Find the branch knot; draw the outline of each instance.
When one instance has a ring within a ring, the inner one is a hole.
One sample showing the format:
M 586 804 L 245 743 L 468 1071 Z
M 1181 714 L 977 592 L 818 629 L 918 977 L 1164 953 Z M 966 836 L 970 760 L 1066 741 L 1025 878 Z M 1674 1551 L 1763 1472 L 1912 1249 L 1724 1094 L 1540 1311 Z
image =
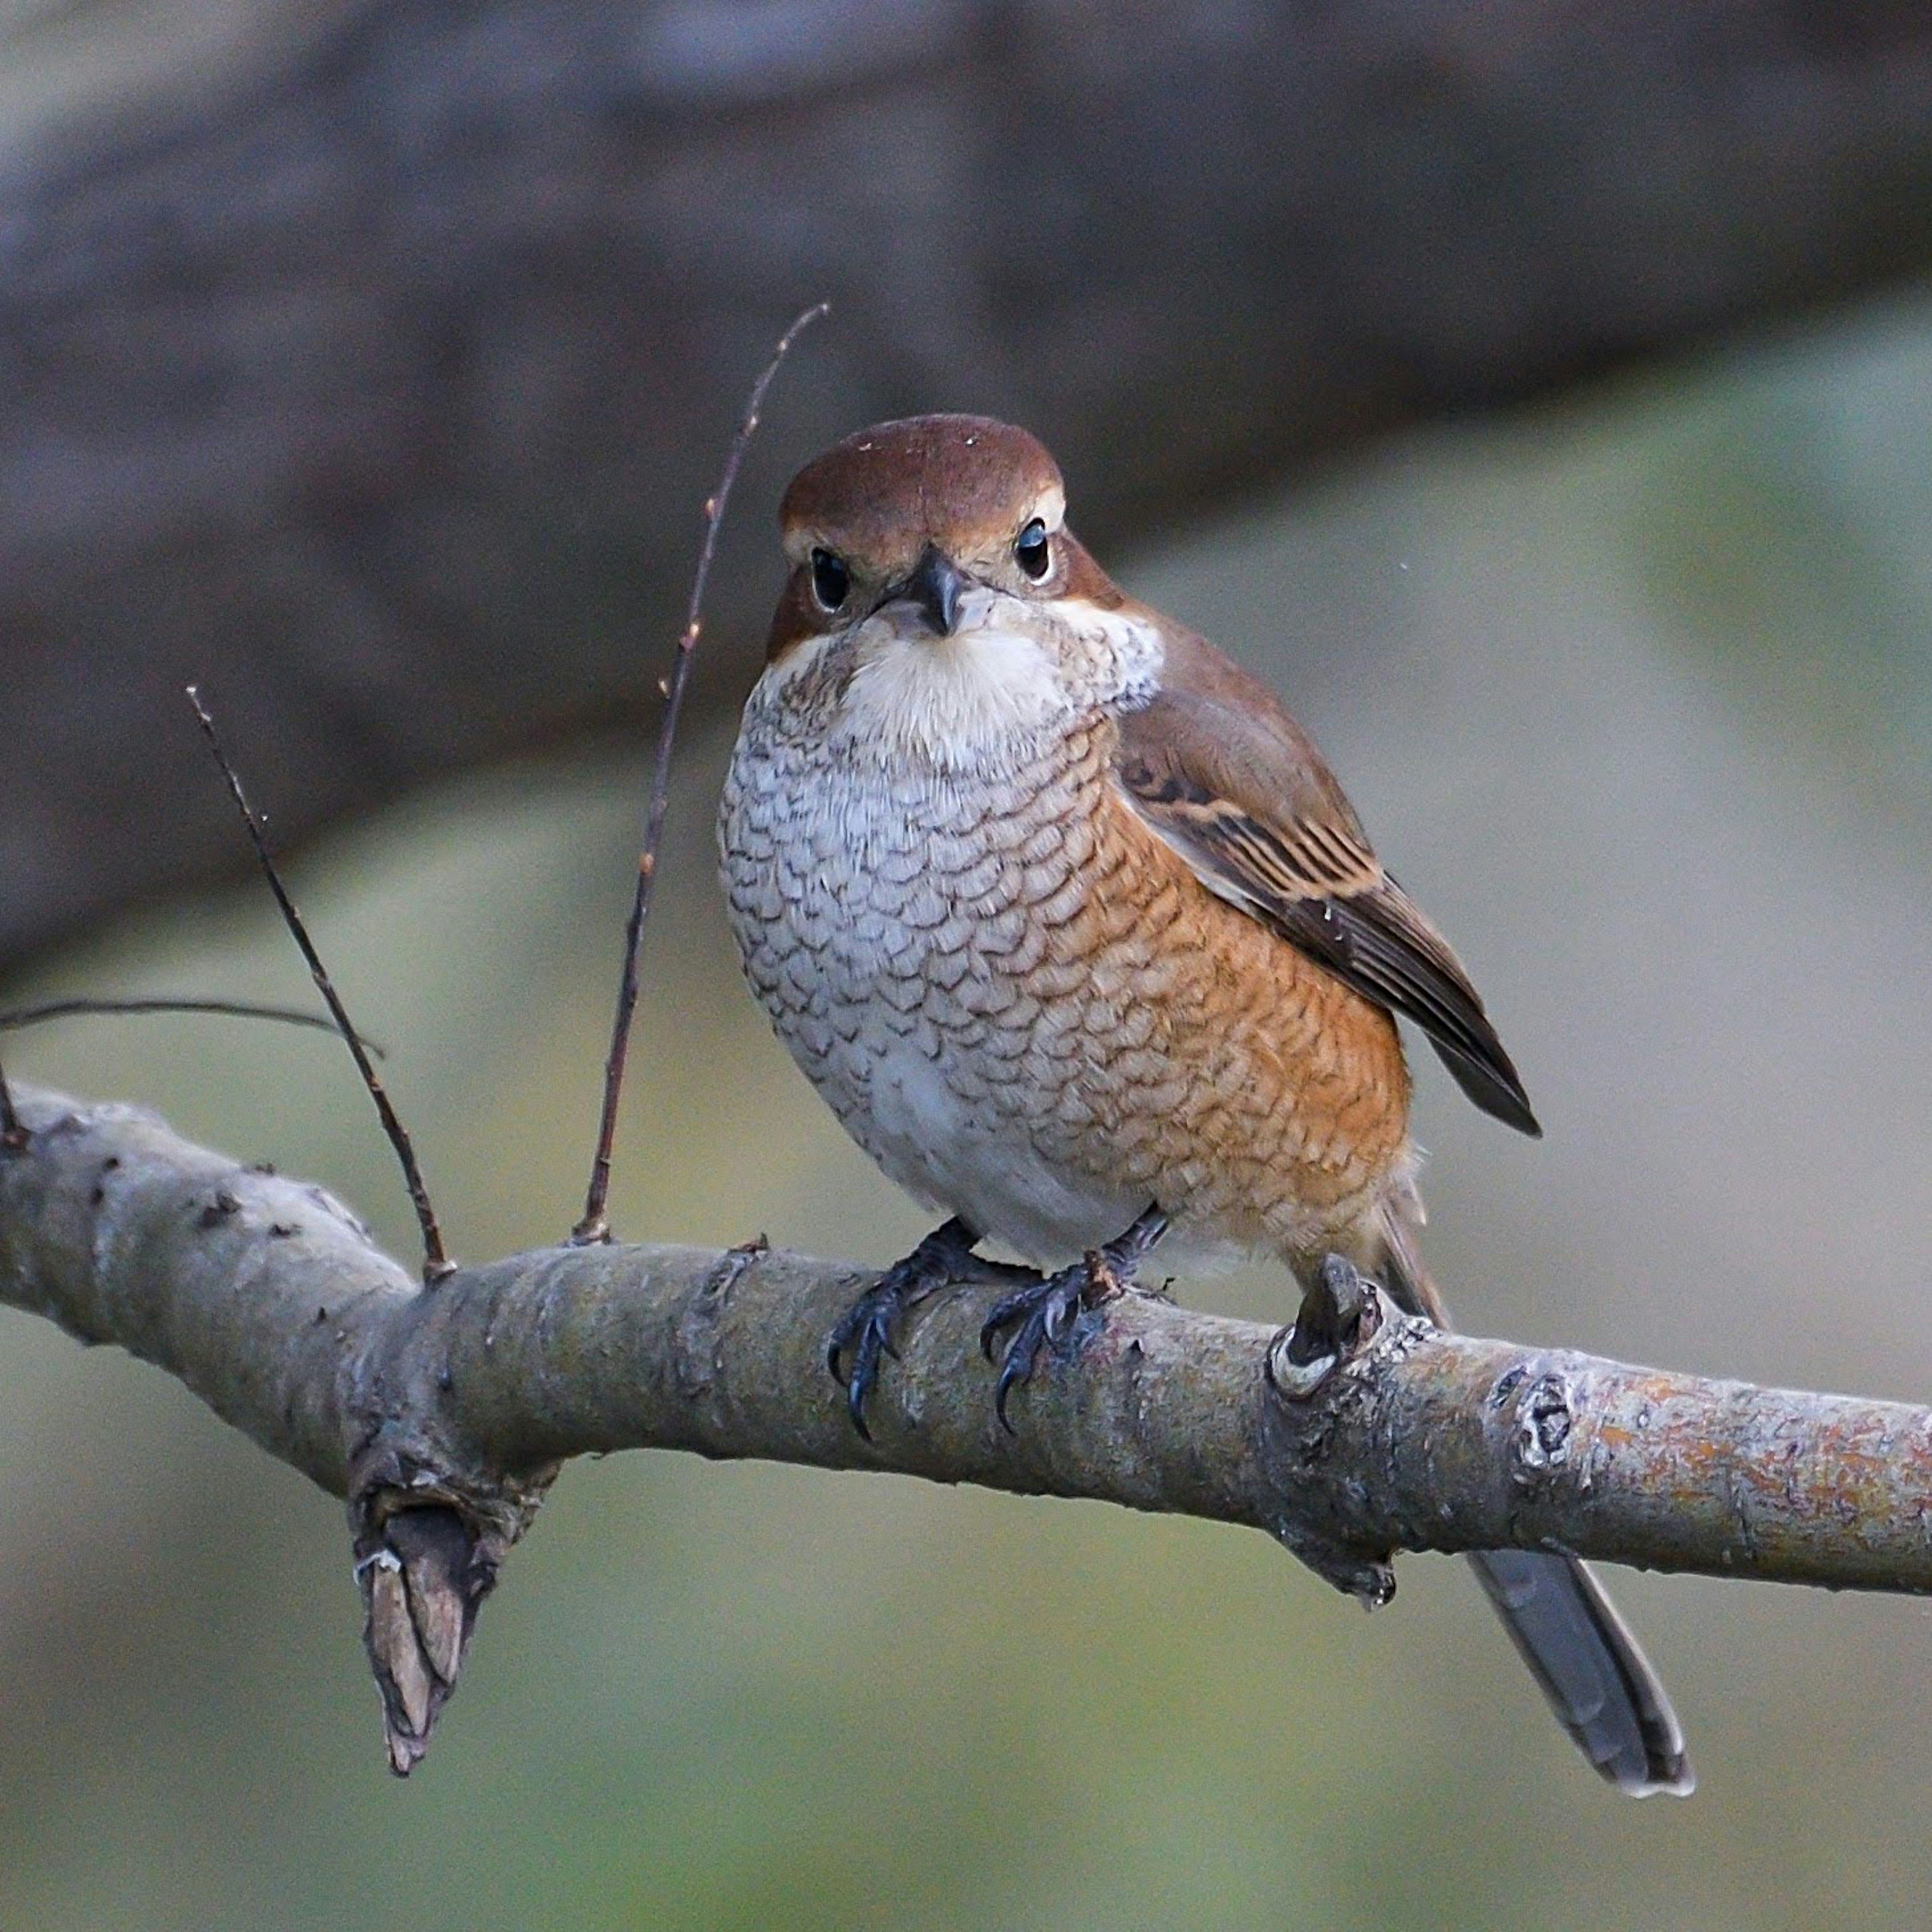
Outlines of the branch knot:
M 1336 1369 L 1366 1347 L 1382 1324 L 1380 1291 L 1343 1257 L 1331 1253 L 1326 1256 L 1306 1289 L 1294 1324 L 1276 1334 L 1264 1360 L 1264 1374 L 1271 1388 L 1288 1401 L 1306 1401 L 1323 1386 Z
M 1549 1370 L 1538 1376 L 1523 1391 L 1518 1401 L 1516 1426 L 1512 1442 L 1512 1474 L 1518 1483 L 1528 1485 L 1562 1468 L 1568 1461 L 1576 1417 L 1574 1394 L 1569 1378 L 1559 1371 Z M 1498 1383 L 1498 1395 L 1507 1394 L 1502 1385 L 1511 1379 L 1506 1375 Z M 1518 1386 L 1527 1371 L 1516 1372 Z

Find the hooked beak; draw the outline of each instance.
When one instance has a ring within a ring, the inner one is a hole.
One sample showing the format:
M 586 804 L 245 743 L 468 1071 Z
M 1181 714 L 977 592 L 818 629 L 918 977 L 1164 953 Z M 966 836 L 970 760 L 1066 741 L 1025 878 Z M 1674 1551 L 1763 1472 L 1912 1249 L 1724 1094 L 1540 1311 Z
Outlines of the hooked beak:
M 935 545 L 928 543 L 914 570 L 902 587 L 899 595 L 915 604 L 932 630 L 940 637 L 950 636 L 956 627 L 958 603 L 963 586 L 962 577 L 953 562 Z

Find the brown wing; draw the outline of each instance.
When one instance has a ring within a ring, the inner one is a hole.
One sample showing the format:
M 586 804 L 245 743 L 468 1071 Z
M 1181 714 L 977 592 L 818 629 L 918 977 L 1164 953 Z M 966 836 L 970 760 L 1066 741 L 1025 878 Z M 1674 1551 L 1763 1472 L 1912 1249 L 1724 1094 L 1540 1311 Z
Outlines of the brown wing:
M 1149 826 L 1183 856 L 1207 887 L 1264 923 L 1360 993 L 1420 1025 L 1470 1100 L 1486 1112 L 1532 1136 L 1541 1133 L 1521 1081 L 1454 952 L 1376 860 L 1349 804 L 1314 746 L 1269 692 L 1203 640 L 1170 626 L 1163 691 L 1149 705 L 1121 716 L 1115 773 L 1128 799 Z

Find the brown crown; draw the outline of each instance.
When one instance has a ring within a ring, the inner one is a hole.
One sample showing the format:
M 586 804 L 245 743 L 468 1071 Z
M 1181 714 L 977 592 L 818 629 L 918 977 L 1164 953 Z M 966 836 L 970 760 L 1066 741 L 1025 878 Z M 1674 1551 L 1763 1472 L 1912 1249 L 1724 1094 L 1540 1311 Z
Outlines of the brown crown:
M 808 464 L 793 480 L 782 502 L 780 518 L 788 550 L 812 542 L 885 568 L 911 564 L 928 541 L 956 559 L 1006 546 L 1042 497 L 1063 489 L 1059 469 L 1046 448 L 1026 430 L 981 416 L 938 413 L 888 422 L 856 432 Z

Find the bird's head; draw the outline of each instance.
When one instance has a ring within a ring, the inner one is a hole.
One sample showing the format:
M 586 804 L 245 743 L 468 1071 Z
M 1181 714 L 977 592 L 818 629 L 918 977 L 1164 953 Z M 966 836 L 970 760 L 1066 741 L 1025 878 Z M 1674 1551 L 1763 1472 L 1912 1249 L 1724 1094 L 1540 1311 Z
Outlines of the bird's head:
M 783 498 L 780 523 L 790 573 L 770 632 L 767 662 L 775 668 L 829 644 L 840 647 L 852 703 L 890 738 L 910 734 L 935 750 L 987 738 L 1086 700 L 1096 674 L 1112 682 L 1112 669 L 1094 660 L 1116 656 L 1109 635 L 1124 599 L 1065 526 L 1066 494 L 1059 468 L 1045 448 L 1027 431 L 981 416 L 937 414 L 886 422 L 849 436 L 799 472 Z

